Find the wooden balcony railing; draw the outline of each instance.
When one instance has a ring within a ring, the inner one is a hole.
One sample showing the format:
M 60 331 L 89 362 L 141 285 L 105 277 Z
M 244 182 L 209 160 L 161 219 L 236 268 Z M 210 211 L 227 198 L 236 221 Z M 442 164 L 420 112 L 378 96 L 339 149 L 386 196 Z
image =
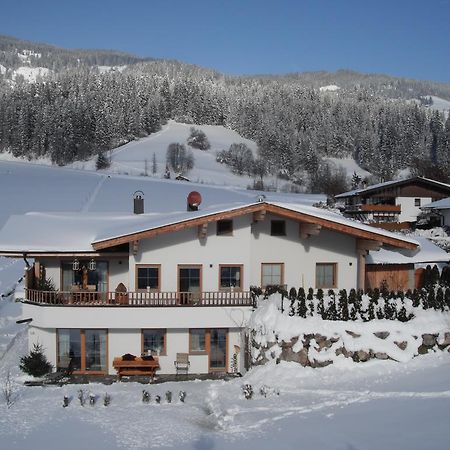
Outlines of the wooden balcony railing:
M 376 212 L 397 213 L 401 213 L 401 205 L 383 204 L 359 204 L 357 205 L 347 205 L 345 208 L 345 212 L 350 213 L 367 213 Z
M 45 291 L 33 289 L 25 289 L 25 301 L 38 304 L 47 305 L 92 306 L 121 306 L 154 307 L 225 306 L 253 306 L 253 301 L 250 291 L 221 291 L 199 292 L 129 292 L 125 293 L 113 292 L 101 292 L 83 291 L 79 292 L 59 291 Z

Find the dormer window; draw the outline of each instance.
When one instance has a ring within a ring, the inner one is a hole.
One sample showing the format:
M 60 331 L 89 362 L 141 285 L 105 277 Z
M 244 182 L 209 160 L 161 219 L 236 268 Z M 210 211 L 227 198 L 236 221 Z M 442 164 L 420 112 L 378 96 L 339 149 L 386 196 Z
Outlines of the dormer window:
M 271 223 L 271 235 L 274 236 L 286 236 L 286 222 L 283 220 L 272 220 Z
M 233 220 L 229 219 L 231 220 L 221 220 L 217 221 L 217 226 L 216 233 L 218 236 L 221 235 L 227 235 L 229 236 L 233 234 Z

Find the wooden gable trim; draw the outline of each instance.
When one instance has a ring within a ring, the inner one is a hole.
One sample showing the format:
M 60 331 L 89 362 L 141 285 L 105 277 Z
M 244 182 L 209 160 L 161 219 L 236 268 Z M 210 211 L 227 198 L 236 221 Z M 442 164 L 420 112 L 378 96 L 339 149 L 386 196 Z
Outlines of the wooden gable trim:
M 416 250 L 417 245 L 397 238 L 382 235 L 345 224 L 335 222 L 322 218 L 275 205 L 264 203 L 260 203 L 255 205 L 246 206 L 232 210 L 186 220 L 172 224 L 165 225 L 154 229 L 142 231 L 93 243 L 94 250 L 100 250 L 106 248 L 131 242 L 145 238 L 149 238 L 171 232 L 175 232 L 189 228 L 201 226 L 208 223 L 231 218 L 242 215 L 264 211 L 272 213 L 279 216 L 308 224 L 314 224 L 320 231 L 319 226 L 326 229 L 343 233 L 362 239 L 366 239 L 379 242 L 401 248 Z
M 126 243 L 144 238 L 148 238 L 171 232 L 179 231 L 188 228 L 197 227 L 204 224 L 221 220 L 228 219 L 245 214 L 257 212 L 265 209 L 266 205 L 262 203 L 259 204 L 247 206 L 228 211 L 208 215 L 191 219 L 187 219 L 176 223 L 163 226 L 149 230 L 133 233 L 131 234 L 96 242 L 92 244 L 94 249 L 98 250 Z
M 384 244 L 388 244 L 397 247 L 415 250 L 418 245 L 403 240 L 378 234 L 368 231 L 359 229 L 345 224 L 333 222 L 323 218 L 291 210 L 275 205 L 267 204 L 266 207 L 268 212 L 290 219 L 311 224 L 316 224 L 322 226 L 323 228 L 347 234 L 363 239 L 375 240 Z

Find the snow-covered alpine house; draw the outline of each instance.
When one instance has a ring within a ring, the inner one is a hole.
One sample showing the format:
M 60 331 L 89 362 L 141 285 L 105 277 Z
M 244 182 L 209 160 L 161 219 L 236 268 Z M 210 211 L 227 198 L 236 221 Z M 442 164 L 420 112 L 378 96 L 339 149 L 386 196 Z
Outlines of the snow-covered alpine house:
M 262 198 L 225 205 L 199 205 L 199 194 L 189 193 L 187 208 L 169 213 L 143 213 L 142 198 L 135 198 L 135 214 L 87 213 L 30 213 L 10 217 L 0 233 L 0 255 L 20 258 L 32 263 L 26 273 L 26 286 L 23 296 L 23 320 L 29 322 L 29 345 L 41 344 L 54 368 L 64 367 L 70 357 L 75 373 L 115 374 L 113 359 L 129 353 L 135 355 L 159 355 L 159 374 L 175 374 L 178 353 L 188 354 L 189 373 L 240 372 L 245 371 L 244 329 L 254 306 L 250 286 L 282 285 L 309 288 L 336 289 L 365 288 L 365 257 L 384 246 L 413 253 L 420 247 L 417 241 L 347 219 L 330 211 L 297 202 L 285 203 Z
M 345 202 L 344 214 L 349 217 L 384 228 L 393 230 L 409 228 L 411 223 L 416 222 L 423 206 L 431 202 L 445 198 L 450 195 L 450 185 L 422 177 L 414 177 L 407 179 L 390 181 L 357 189 L 337 195 L 336 200 Z

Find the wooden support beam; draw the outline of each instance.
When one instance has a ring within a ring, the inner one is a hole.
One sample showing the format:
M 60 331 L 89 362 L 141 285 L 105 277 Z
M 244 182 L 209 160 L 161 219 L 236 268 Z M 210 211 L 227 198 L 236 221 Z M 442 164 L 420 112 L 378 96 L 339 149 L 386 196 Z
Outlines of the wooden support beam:
M 204 223 L 198 226 L 198 237 L 199 239 L 206 238 L 207 234 L 208 227 L 208 223 Z
M 134 240 L 132 243 L 132 252 L 134 256 L 136 256 L 138 252 L 139 246 L 139 240 Z
M 366 251 L 364 252 L 373 251 L 379 251 L 383 244 L 382 242 L 374 240 L 364 239 L 357 239 L 357 250 Z
M 264 209 L 262 209 L 253 213 L 253 222 L 258 222 L 264 220 L 266 214 L 266 210 Z
M 320 231 L 321 231 L 322 227 L 320 224 L 308 223 L 299 223 L 299 234 L 302 239 L 306 239 L 310 237 L 310 236 L 314 236 L 319 235 Z

